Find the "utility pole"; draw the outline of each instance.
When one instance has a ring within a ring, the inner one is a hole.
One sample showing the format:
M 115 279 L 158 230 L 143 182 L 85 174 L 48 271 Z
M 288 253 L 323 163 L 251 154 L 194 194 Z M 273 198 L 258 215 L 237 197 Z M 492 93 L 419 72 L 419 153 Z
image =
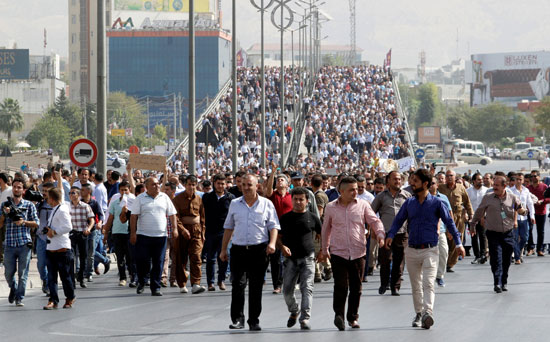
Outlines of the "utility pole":
M 176 147 L 177 143 L 176 144 L 177 134 L 177 110 L 176 95 L 174 92 L 173 97 L 173 122 L 174 128 L 173 126 L 174 142 L 174 148 Z
M 105 175 L 107 170 L 106 155 L 107 146 L 106 127 L 107 120 L 106 115 L 107 110 L 106 105 L 107 90 L 106 89 L 106 60 L 105 37 L 105 0 L 97 0 L 97 10 L 98 14 L 97 21 L 97 141 L 98 155 L 96 163 L 97 167 L 97 172 Z
M 232 135 L 232 169 L 234 174 L 238 171 L 237 157 L 237 67 L 236 63 L 237 49 L 236 41 L 237 37 L 236 32 L 236 0 L 232 0 L 232 85 L 233 89 L 232 96 Z
M 181 93 L 178 93 L 178 108 L 179 122 L 179 126 L 180 136 L 183 136 L 182 116 L 181 101 L 182 103 Z
M 284 13 L 284 0 L 280 0 L 280 5 L 281 17 L 280 28 L 281 32 L 280 41 L 280 55 L 281 59 L 280 66 L 280 106 L 281 110 L 280 115 L 281 124 L 280 131 L 280 152 L 281 158 L 279 164 L 284 167 L 284 157 L 285 153 L 284 146 L 285 131 L 284 122 L 284 107 L 285 103 L 284 98 L 285 90 L 284 77 L 285 79 L 284 62 Z
M 88 138 L 87 129 L 87 105 L 86 98 L 84 98 L 83 103 L 83 114 L 84 128 L 83 126 L 84 136 L 86 138 Z
M 189 133 L 188 142 L 189 140 L 188 149 L 189 166 L 188 171 L 189 175 L 194 175 L 196 171 L 195 162 L 196 164 L 195 155 L 195 34 L 194 11 L 194 0 L 189 0 L 189 97 L 189 110 L 188 117 Z

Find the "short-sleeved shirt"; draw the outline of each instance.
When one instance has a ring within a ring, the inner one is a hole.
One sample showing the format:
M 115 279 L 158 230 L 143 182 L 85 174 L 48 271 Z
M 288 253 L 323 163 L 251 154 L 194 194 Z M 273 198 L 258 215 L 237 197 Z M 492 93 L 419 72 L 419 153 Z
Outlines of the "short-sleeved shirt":
M 175 215 L 177 212 L 170 198 L 166 194 L 161 192 L 154 198 L 149 195 L 145 192 L 136 197 L 130 209 L 131 209 L 132 215 L 138 215 L 137 228 L 137 234 L 152 237 L 167 237 L 167 216 Z
M 280 225 L 274 205 L 269 199 L 259 196 L 256 201 L 250 208 L 243 197 L 238 198 L 233 200 L 230 205 L 228 214 L 224 224 L 224 229 L 230 229 L 234 230 L 232 240 L 234 245 L 244 246 L 261 244 L 269 242 L 269 234 L 272 229 L 276 229 L 280 230 Z
M 292 209 L 292 197 L 290 193 L 288 191 L 283 197 L 278 191 L 274 191 L 272 195 L 269 198 L 273 204 L 276 210 L 278 218 L 280 219 L 283 215 L 291 211 Z
M 112 230 L 112 234 L 128 234 L 129 230 L 128 229 L 128 221 L 124 223 L 123 224 L 120 220 L 120 214 L 122 211 L 122 206 L 120 205 L 121 201 L 119 197 L 118 199 L 114 200 L 109 207 L 109 214 L 114 216 L 113 217 Z

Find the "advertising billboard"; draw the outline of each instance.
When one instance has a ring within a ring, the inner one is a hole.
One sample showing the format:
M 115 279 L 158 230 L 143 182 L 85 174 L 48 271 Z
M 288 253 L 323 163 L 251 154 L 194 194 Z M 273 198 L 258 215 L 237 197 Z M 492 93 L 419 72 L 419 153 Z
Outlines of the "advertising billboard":
M 417 142 L 419 144 L 440 144 L 441 142 L 441 128 L 438 126 L 433 126 L 429 127 L 418 127 Z
M 29 79 L 29 49 L 0 49 L 0 79 Z
M 503 102 L 516 103 L 522 100 L 540 100 L 545 96 L 550 95 L 550 52 L 542 51 L 526 52 L 483 54 L 472 55 L 471 60 L 466 65 L 466 81 L 471 84 L 471 97 L 473 106 L 482 105 L 494 102 Z
M 114 10 L 152 11 L 150 12 L 183 12 L 188 13 L 189 9 L 189 0 L 114 0 Z M 210 0 L 195 0 L 195 13 L 210 13 Z

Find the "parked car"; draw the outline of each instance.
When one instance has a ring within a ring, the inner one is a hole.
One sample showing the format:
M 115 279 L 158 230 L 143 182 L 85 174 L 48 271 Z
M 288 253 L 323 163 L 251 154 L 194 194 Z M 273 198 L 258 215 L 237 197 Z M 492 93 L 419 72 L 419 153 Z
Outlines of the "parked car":
M 497 148 L 487 148 L 487 153 L 485 154 L 489 157 L 494 158 L 500 158 L 501 156 L 501 151 Z
M 529 160 L 527 159 L 537 160 L 539 156 L 539 154 L 543 154 L 545 152 L 540 148 L 529 148 L 527 149 L 519 150 L 512 152 L 511 159 L 520 160 Z M 533 157 L 531 158 L 528 157 L 529 152 L 533 152 Z
M 501 158 L 504 159 L 511 159 L 512 151 L 514 151 L 510 148 L 504 148 L 501 153 Z
M 477 164 L 486 165 L 492 163 L 493 161 L 490 157 L 484 156 L 476 153 L 464 152 L 466 153 L 462 153 L 458 154 L 457 159 L 465 162 L 469 164 Z

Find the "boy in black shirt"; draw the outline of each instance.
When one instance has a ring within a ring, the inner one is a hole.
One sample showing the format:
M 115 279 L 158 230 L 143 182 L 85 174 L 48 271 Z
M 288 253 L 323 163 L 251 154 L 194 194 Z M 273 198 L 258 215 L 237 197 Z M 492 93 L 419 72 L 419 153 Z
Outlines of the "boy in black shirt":
M 287 327 L 291 327 L 295 325 L 298 318 L 298 314 L 301 310 L 300 322 L 301 329 L 307 330 L 311 329 L 309 323 L 313 289 L 315 269 L 314 244 L 312 231 L 321 234 L 321 223 L 318 217 L 307 210 L 308 204 L 308 190 L 302 187 L 297 187 L 291 191 L 293 210 L 280 217 L 281 230 L 278 236 L 278 246 L 285 257 L 283 276 L 283 290 L 284 296 L 290 315 L 287 323 Z M 298 277 L 300 280 L 300 288 L 302 296 L 301 305 L 301 309 L 299 309 L 294 292 Z

